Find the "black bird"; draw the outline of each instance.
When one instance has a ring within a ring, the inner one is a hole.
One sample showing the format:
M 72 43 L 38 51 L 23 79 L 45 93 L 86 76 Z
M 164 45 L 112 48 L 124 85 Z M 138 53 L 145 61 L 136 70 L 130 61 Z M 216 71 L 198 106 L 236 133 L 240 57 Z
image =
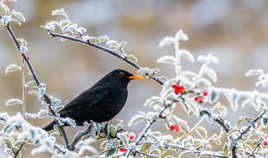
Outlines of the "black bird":
M 127 90 L 127 86 L 132 79 L 140 79 L 143 77 L 139 75 L 134 75 L 128 72 L 123 70 L 118 69 L 111 72 L 98 81 L 94 86 L 87 90 L 83 92 L 78 96 L 66 105 L 59 113 L 61 117 L 69 117 L 75 120 L 77 125 L 81 126 L 86 121 L 90 122 L 90 120 L 98 123 L 111 120 L 114 117 L 119 113 L 125 104 L 127 99 L 128 92 Z M 55 125 L 55 121 L 54 121 L 42 129 L 48 131 L 52 130 L 54 125 Z M 68 126 L 67 124 L 63 126 Z

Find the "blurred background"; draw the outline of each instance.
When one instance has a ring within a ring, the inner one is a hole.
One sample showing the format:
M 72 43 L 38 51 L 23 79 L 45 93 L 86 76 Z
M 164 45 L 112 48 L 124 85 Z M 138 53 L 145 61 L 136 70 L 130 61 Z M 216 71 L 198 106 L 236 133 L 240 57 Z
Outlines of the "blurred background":
M 60 8 L 64 8 L 71 20 L 87 28 L 89 35 L 95 36 L 108 35 L 110 39 L 128 42 L 127 48 L 128 52 L 138 57 L 140 65 L 154 68 L 158 67 L 164 75 L 171 77 L 175 75 L 172 67 L 168 65 L 158 65 L 155 60 L 165 54 L 173 53 L 172 47 L 162 49 L 158 47 L 158 43 L 166 36 L 173 36 L 181 28 L 188 35 L 190 40 L 183 43 L 182 47 L 192 52 L 194 56 L 211 53 L 220 59 L 221 63 L 214 67 L 218 74 L 219 81 L 215 86 L 247 90 L 253 90 L 255 79 L 245 78 L 245 73 L 252 68 L 262 68 L 267 71 L 268 65 L 268 20 L 268 0 L 262 0 L 226 0 L 222 1 L 206 0 L 137 0 L 133 1 L 119 0 L 66 0 L 62 1 L 48 0 L 20 0 L 15 4 L 9 6 L 25 14 L 27 22 L 20 27 L 16 26 L 13 27 L 18 37 L 22 37 L 28 42 L 30 59 L 41 81 L 47 84 L 47 92 L 57 97 L 66 103 L 82 91 L 90 87 L 103 76 L 114 69 L 120 68 L 135 72 L 133 68 L 116 58 L 107 54 L 86 46 L 68 41 L 63 43 L 47 34 L 40 26 L 56 18 L 51 16 L 51 11 Z M 5 29 L 0 29 L 0 85 L 1 93 L 0 98 L 1 112 L 7 111 L 11 116 L 22 109 L 18 106 L 6 107 L 4 102 L 10 98 L 21 97 L 21 81 L 19 73 L 13 73 L 9 75 L 4 75 L 4 70 L 6 66 L 12 63 L 20 65 L 22 60 L 9 37 Z M 151 80 L 139 80 L 130 84 L 127 104 L 117 117 L 127 124 L 131 117 L 138 111 L 146 111 L 143 105 L 146 99 L 153 95 L 157 95 L 161 87 Z M 227 118 L 233 125 L 241 115 L 248 114 L 252 116 L 257 116 L 253 109 L 241 110 L 234 116 L 227 103 L 229 111 Z M 43 107 L 35 97 L 27 96 L 27 112 L 37 112 Z M 187 117 L 182 109 L 178 107 L 178 116 L 186 120 L 190 120 L 189 125 L 193 126 L 200 118 L 194 117 Z M 197 63 L 193 64 L 185 63 L 184 68 L 196 71 L 201 65 Z M 203 123 L 213 134 L 219 130 L 218 126 L 205 123 Z M 50 120 L 30 120 L 36 125 L 43 126 L 51 121 Z M 173 134 L 176 138 L 176 134 L 168 132 L 161 123 L 154 126 L 167 134 Z M 129 130 L 137 132 L 143 128 L 144 124 L 140 124 L 134 128 L 129 128 Z M 75 129 L 68 128 L 69 137 L 73 136 Z M 45 153 L 41 156 L 48 157 Z

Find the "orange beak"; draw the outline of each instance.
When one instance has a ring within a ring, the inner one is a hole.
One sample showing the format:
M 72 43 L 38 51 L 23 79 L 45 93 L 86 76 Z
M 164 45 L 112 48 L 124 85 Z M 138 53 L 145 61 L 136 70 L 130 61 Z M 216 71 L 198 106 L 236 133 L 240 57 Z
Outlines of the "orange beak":
M 144 78 L 140 75 L 132 75 L 134 76 L 130 76 L 127 78 L 132 79 L 142 79 Z

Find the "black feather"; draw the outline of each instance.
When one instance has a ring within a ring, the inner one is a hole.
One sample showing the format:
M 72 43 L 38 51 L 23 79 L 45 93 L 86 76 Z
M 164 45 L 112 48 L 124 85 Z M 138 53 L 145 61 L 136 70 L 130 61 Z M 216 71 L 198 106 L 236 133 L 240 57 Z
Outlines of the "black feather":
M 66 105 L 59 113 L 61 117 L 69 117 L 75 120 L 77 125 L 82 125 L 86 121 L 90 122 L 91 120 L 95 122 L 102 122 L 111 120 L 115 116 L 119 113 L 125 104 L 127 99 L 128 92 L 127 90 L 127 86 L 131 79 L 127 78 L 134 75 L 126 71 L 122 70 L 114 70 L 105 76 L 92 87 L 89 89 L 83 92 L 78 96 Z M 42 129 L 49 131 L 53 129 L 55 123 L 54 121 Z

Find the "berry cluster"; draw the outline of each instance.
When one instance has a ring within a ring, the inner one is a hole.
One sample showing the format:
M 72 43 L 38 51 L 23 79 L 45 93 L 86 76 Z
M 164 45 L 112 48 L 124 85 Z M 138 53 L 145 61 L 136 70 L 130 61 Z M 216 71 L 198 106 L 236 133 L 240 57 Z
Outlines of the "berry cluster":
M 130 142 L 134 141 L 135 137 L 135 134 L 133 133 L 127 133 L 125 134 L 128 139 Z M 121 152 L 126 152 L 129 150 L 123 147 L 120 147 L 119 150 Z
M 208 92 L 207 91 L 203 91 L 202 93 L 203 94 L 195 97 L 194 96 L 194 101 L 199 102 L 197 103 L 202 104 L 204 102 L 204 98 L 208 95 Z
M 118 149 L 122 152 L 124 152 L 128 151 L 128 150 L 124 148 L 122 148 Z
M 129 141 L 133 141 L 135 138 L 135 134 L 133 133 L 127 133 L 126 136 L 129 140 Z
M 178 125 L 174 124 L 172 125 L 170 125 L 169 128 L 171 131 L 176 131 L 177 133 L 180 129 Z

